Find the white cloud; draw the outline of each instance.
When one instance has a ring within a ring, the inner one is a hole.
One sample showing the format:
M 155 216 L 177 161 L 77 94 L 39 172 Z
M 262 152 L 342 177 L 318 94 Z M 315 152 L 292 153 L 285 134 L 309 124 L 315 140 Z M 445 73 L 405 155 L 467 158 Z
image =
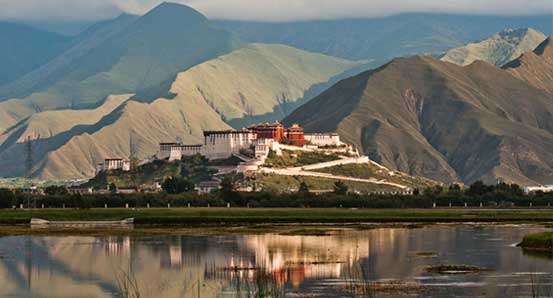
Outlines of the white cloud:
M 190 5 L 211 18 L 276 21 L 315 19 L 324 19 L 380 16 L 408 12 L 439 12 L 473 14 L 515 15 L 553 13 L 553 2 L 549 0 L 174 0 L 177 2 Z M 0 0 L 0 19 L 12 19 L 33 20 L 42 19 L 73 20 L 93 20 L 111 17 L 123 11 L 138 14 L 142 14 L 161 2 L 160 0 Z

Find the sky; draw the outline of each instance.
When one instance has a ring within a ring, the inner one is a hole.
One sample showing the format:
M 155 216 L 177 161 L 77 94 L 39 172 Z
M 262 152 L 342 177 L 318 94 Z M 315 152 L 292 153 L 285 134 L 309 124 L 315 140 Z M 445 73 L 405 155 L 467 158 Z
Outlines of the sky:
M 198 10 L 210 18 L 217 19 L 281 21 L 347 18 L 354 17 L 368 17 L 383 16 L 409 12 L 433 12 L 467 14 L 506 15 L 525 15 L 553 13 L 553 0 L 175 0 L 171 1 L 189 5 Z M 4 20 L 57 21 L 90 21 L 111 18 L 123 12 L 135 14 L 142 14 L 163 1 L 157 0 L 0 0 L 0 19 Z

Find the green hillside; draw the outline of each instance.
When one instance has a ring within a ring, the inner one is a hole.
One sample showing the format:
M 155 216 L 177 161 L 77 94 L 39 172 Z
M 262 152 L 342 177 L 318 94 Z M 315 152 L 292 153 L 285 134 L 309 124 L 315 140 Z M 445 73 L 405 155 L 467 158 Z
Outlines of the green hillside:
M 39 70 L 7 86 L 0 88 L 0 98 L 17 98 L 17 111 L 23 110 L 22 105 L 30 110 L 0 129 L 13 124 L 32 112 L 63 108 L 84 108 L 98 105 L 108 96 L 113 94 L 139 93 L 156 87 L 174 78 L 177 72 L 182 71 L 240 47 L 240 42 L 229 33 L 215 27 L 203 16 L 189 7 L 177 4 L 163 3 L 145 15 L 135 20 L 131 17 L 126 17 L 107 26 L 106 38 L 101 38 L 94 34 L 82 41 L 87 46 L 79 45 L 79 51 L 71 51 L 63 54 L 63 61 L 53 61 Z M 0 104 L 0 109 L 6 109 L 8 114 L 13 106 Z M 10 120 L 0 119 L 3 125 Z

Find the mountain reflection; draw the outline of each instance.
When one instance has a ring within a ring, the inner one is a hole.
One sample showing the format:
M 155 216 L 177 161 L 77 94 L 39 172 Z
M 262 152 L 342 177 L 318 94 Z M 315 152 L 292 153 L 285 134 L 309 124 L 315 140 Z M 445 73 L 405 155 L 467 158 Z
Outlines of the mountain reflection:
M 521 290 L 515 283 L 517 272 L 551 272 L 550 263 L 525 256 L 517 247 L 510 247 L 526 233 L 540 229 L 525 227 L 490 227 L 482 228 L 460 227 L 434 227 L 422 229 L 398 229 L 386 228 L 367 231 L 342 231 L 330 236 L 290 236 L 270 234 L 260 235 L 212 236 L 124 237 L 0 237 L 0 297 L 117 297 L 120 290 L 120 274 L 127 274 L 137 281 L 141 297 L 231 297 L 234 279 L 254 281 L 257 273 L 262 272 L 273 276 L 278 285 L 288 288 L 288 292 L 311 292 L 322 287 L 330 287 L 324 292 L 331 296 L 338 288 L 335 284 L 347 278 L 350 267 L 361 266 L 367 270 L 370 280 L 401 280 L 432 287 L 439 282 L 453 285 L 446 293 L 436 285 L 436 291 L 443 297 L 456 297 L 466 295 L 480 295 L 479 287 L 459 287 L 460 283 L 478 285 L 488 284 L 487 293 L 502 295 Z M 440 263 L 467 263 L 494 269 L 494 274 L 442 278 L 428 275 L 424 270 L 425 265 Z M 433 258 L 418 257 L 420 252 L 435 252 L 437 256 Z M 513 287 L 497 286 L 502 283 L 509 283 L 512 277 Z

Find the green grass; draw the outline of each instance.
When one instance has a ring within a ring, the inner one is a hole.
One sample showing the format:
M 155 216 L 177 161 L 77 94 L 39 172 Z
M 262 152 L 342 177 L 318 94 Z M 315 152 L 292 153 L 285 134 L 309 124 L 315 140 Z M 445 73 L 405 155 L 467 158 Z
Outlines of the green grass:
M 297 191 L 301 182 L 305 182 L 308 186 L 310 190 L 333 190 L 335 182 L 340 180 L 315 177 L 289 176 L 284 176 L 271 174 L 258 176 L 257 180 L 263 189 L 267 191 L 280 192 Z M 350 191 L 358 191 L 362 193 L 367 193 L 383 191 L 399 191 L 401 190 L 392 186 L 351 181 L 342 181 L 347 185 Z
M 421 188 L 431 187 L 439 183 L 425 178 L 411 176 L 395 171 L 393 175 L 387 170 L 385 170 L 373 164 L 348 164 L 346 165 L 342 165 L 316 170 L 319 172 L 329 173 L 334 175 L 338 175 L 366 179 L 378 179 L 396 183 L 410 187 Z
M 508 210 L 450 209 L 361 209 L 273 208 L 183 208 L 159 209 L 94 209 L 86 210 L 64 209 L 12 210 L 0 210 L 0 224 L 28 224 L 31 218 L 38 218 L 50 220 L 66 221 L 79 220 L 83 221 L 102 220 L 120 220 L 128 218 L 135 218 L 137 224 L 156 224 L 167 225 L 204 224 L 213 225 L 228 224 L 271 223 L 340 223 L 373 222 L 377 223 L 410 222 L 415 223 L 454 222 L 548 222 L 553 216 L 553 210 L 536 210 L 524 209 Z
M 91 180 L 85 185 L 93 187 L 97 189 L 106 189 L 109 184 L 113 183 L 118 187 L 132 187 L 140 185 L 151 185 L 156 182 L 162 182 L 167 176 L 176 177 L 185 176 L 195 182 L 209 180 L 211 176 L 217 170 L 212 170 L 208 168 L 208 164 L 206 160 L 198 156 L 184 158 L 182 161 L 175 161 L 171 162 L 159 160 L 140 166 L 136 172 L 111 171 L 107 172 L 102 172 Z
M 282 168 L 293 167 L 297 167 L 315 164 L 337 160 L 339 159 L 339 156 L 335 154 L 326 154 L 319 152 L 310 152 L 298 151 L 282 150 L 282 154 L 280 157 L 273 152 L 270 153 L 265 163 L 266 167 Z
M 537 233 L 526 235 L 523 239 L 519 246 L 525 249 L 533 250 L 548 251 L 553 251 L 553 232 L 545 232 L 541 233 Z

